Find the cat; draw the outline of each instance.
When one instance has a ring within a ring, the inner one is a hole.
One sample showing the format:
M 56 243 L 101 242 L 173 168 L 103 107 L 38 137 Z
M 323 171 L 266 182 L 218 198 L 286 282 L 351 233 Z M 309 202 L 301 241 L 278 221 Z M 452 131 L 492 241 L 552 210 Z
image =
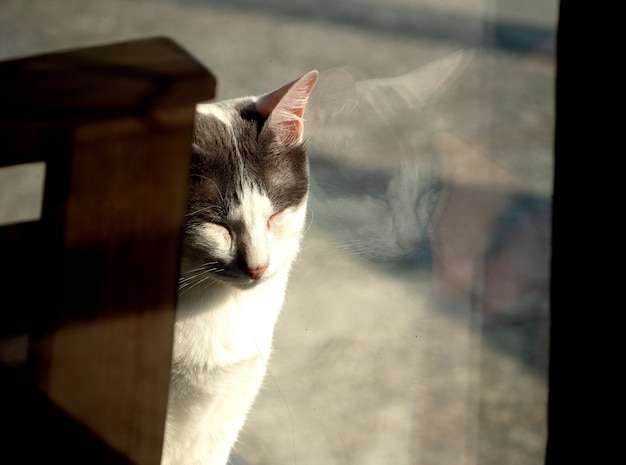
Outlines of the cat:
M 321 73 L 316 94 L 309 104 L 308 116 L 309 154 L 312 175 L 310 202 L 315 222 L 333 233 L 341 249 L 381 265 L 422 264 L 430 259 L 432 249 L 439 241 L 432 228 L 438 212 L 445 206 L 446 192 L 432 135 L 437 125 L 432 111 L 433 103 L 464 69 L 473 55 L 470 51 L 460 51 L 402 75 L 390 78 L 364 79 L 357 70 L 346 68 L 333 69 Z
M 308 99 L 318 79 L 318 71 L 313 71 L 268 94 L 197 105 L 192 148 L 192 155 L 175 327 L 170 388 L 162 460 L 162 465 L 221 465 L 225 464 L 264 377 L 272 343 L 273 329 L 282 306 L 290 269 L 298 253 L 307 213 L 309 170 L 303 134 L 303 116 Z

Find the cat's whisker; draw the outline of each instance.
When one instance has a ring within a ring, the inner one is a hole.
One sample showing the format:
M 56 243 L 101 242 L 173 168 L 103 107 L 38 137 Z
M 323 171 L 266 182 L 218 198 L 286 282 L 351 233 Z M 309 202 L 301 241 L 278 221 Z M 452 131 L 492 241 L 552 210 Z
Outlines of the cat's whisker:
M 182 277 L 178 279 L 178 284 L 179 286 L 184 285 L 186 285 L 208 274 L 207 270 L 202 272 L 200 273 L 195 273 L 192 275 Z
M 201 274 L 195 274 L 197 275 L 190 276 L 183 279 L 179 279 L 179 287 L 183 287 L 188 285 L 192 282 L 198 279 L 203 275 Z
M 182 274 L 187 274 L 203 270 L 205 270 L 208 265 L 214 265 L 218 263 L 217 261 L 209 261 L 211 262 L 206 262 L 204 263 L 200 266 L 189 270 L 185 270 Z
M 206 272 L 202 273 L 198 273 L 188 277 L 180 278 L 178 282 L 179 283 L 179 287 L 181 286 L 185 286 L 192 282 L 193 282 L 207 275 L 208 273 L 209 272 Z
M 185 277 L 189 276 L 194 275 L 199 272 L 206 270 L 207 269 L 203 266 L 194 269 L 185 271 L 186 272 L 181 273 L 181 277 Z
M 225 271 L 225 269 L 218 267 L 206 268 L 206 265 L 186 272 L 187 276 L 181 276 L 178 281 L 179 285 L 179 289 L 183 289 L 192 287 L 204 281 L 209 278 L 211 274 L 215 273 L 219 273 Z M 216 264 L 219 262 L 208 262 L 207 264 Z
M 194 283 L 188 285 L 182 288 L 182 289 L 179 287 L 180 294 L 187 292 L 198 285 L 205 282 L 211 278 L 210 274 L 206 274 L 208 275 L 206 276 Z
M 200 271 L 186 276 L 182 276 L 179 278 L 179 282 L 182 283 L 195 280 L 196 279 L 206 274 L 208 272 L 204 271 Z
M 218 273 L 224 271 L 224 269 L 217 267 L 207 268 L 206 265 L 211 264 L 217 264 L 217 262 L 209 262 L 201 267 L 185 272 L 185 275 L 180 277 L 178 281 L 178 287 L 179 291 L 187 291 L 210 278 L 212 273 Z

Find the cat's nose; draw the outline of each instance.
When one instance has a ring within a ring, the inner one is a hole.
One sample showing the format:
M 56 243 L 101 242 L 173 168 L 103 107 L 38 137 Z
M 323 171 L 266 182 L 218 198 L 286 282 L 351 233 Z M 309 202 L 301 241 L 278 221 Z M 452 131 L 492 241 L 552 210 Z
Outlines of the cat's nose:
M 261 278 L 267 269 L 269 264 L 267 263 L 261 265 L 255 266 L 248 266 L 246 270 L 246 272 L 252 279 L 257 280 Z

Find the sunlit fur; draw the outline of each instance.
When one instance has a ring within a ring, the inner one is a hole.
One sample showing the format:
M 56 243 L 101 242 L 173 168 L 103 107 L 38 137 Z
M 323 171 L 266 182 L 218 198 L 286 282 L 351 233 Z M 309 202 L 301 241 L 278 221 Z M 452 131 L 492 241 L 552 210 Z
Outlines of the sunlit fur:
M 261 384 L 270 354 L 274 325 L 282 306 L 290 270 L 298 252 L 305 222 L 308 184 L 308 166 L 302 142 L 302 107 L 317 78 L 317 72 L 312 72 L 273 93 L 257 98 L 245 98 L 198 106 L 194 139 L 187 217 L 182 257 L 172 363 L 172 372 L 162 465 L 222 465 L 227 462 L 230 451 Z M 290 111 L 296 113 L 294 126 L 284 115 Z

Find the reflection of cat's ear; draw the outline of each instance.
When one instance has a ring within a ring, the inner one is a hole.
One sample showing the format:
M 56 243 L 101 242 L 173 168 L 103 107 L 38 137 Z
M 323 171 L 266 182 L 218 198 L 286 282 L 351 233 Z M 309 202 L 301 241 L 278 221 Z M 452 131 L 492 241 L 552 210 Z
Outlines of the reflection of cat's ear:
M 254 104 L 263 117 L 268 118 L 268 125 L 274 130 L 278 142 L 286 144 L 296 143 L 302 141 L 304 109 L 310 94 L 318 79 L 318 72 L 314 70 L 306 74 L 300 78 L 274 91 L 259 97 Z
M 402 108 L 420 108 L 424 106 L 430 101 L 442 94 L 445 89 L 463 72 L 472 59 L 473 50 L 458 51 L 450 55 L 400 76 L 388 78 L 366 80 L 357 83 L 357 91 L 362 98 L 367 100 L 378 109 L 382 115 L 385 110 L 390 114 Z M 402 100 L 390 100 L 390 95 L 398 95 Z
M 318 81 L 316 95 L 310 101 L 308 107 L 309 115 L 330 115 L 335 116 L 347 110 L 351 110 L 355 107 L 356 99 L 356 81 L 351 74 L 346 68 L 334 68 L 322 72 Z

